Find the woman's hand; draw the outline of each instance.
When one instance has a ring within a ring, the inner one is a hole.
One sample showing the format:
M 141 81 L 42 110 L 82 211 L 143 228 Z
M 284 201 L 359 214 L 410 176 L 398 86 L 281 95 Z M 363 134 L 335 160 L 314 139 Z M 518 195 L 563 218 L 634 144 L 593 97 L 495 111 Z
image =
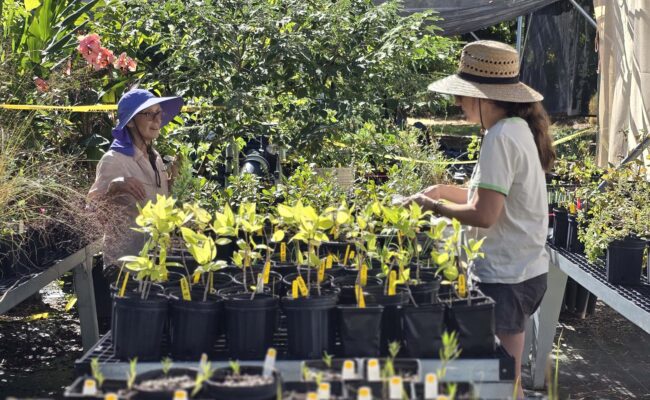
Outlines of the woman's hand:
M 109 184 L 108 189 L 108 195 L 113 196 L 117 196 L 121 195 L 126 194 L 132 195 L 136 200 L 140 201 L 144 201 L 146 198 L 146 194 L 143 183 L 136 178 L 132 177 L 121 177 L 114 180 Z
M 431 210 L 436 211 L 437 206 L 439 201 L 430 197 L 422 192 L 420 192 L 411 196 L 404 198 L 401 203 L 403 206 L 407 206 L 411 203 L 416 203 L 425 210 Z
M 427 197 L 433 200 L 439 200 L 441 197 L 441 185 L 432 185 L 419 192 L 419 194 L 422 194 Z

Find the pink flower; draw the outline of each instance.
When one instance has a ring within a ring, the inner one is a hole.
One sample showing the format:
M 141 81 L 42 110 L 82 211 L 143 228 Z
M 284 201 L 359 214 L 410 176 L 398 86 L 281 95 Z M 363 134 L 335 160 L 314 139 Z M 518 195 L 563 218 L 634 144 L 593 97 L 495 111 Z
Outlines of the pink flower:
M 39 77 L 35 76 L 33 79 L 34 83 L 36 86 L 37 91 L 43 93 L 48 91 L 49 89 L 49 85 L 46 81 Z
M 107 67 L 112 64 L 114 59 L 115 59 L 114 55 L 112 51 L 106 48 L 102 47 L 100 50 L 98 55 L 96 59 L 92 64 L 96 71 Z
M 85 57 L 92 55 L 96 55 L 99 51 L 101 47 L 100 38 L 98 35 L 93 33 L 79 38 L 79 44 L 77 49 L 87 61 L 89 59 Z
M 131 58 L 127 56 L 125 52 L 123 52 L 117 58 L 113 64 L 116 69 L 119 69 L 126 74 L 127 70 L 132 72 L 136 70 L 137 65 L 136 61 Z

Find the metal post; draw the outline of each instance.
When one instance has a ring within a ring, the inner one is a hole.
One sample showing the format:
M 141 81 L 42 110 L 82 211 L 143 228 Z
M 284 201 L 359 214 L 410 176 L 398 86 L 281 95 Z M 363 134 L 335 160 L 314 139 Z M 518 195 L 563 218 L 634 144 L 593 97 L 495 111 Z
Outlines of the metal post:
M 524 17 L 520 16 L 517 19 L 517 24 L 516 43 L 516 47 L 517 51 L 521 56 L 522 34 L 523 22 L 523 18 Z
M 595 21 L 575 0 L 569 0 L 572 4 L 587 20 L 593 27 L 597 29 L 597 25 Z

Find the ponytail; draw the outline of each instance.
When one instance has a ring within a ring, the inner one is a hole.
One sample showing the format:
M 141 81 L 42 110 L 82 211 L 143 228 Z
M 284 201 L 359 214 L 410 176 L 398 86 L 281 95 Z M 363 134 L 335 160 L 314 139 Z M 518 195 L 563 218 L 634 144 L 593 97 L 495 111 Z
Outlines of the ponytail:
M 495 101 L 494 103 L 499 107 L 505 109 L 508 117 L 519 117 L 525 120 L 528 124 L 532 132 L 537 149 L 542 168 L 547 172 L 551 170 L 556 158 L 556 154 L 551 137 L 548 131 L 550 123 L 548 115 L 541 103 L 542 102 L 522 103 Z

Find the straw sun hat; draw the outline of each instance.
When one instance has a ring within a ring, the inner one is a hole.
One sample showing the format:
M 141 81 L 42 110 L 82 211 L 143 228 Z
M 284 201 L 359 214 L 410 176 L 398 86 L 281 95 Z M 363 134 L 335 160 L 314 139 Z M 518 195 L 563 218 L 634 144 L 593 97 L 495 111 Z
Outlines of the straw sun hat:
M 432 83 L 428 86 L 428 90 L 446 94 L 520 103 L 537 102 L 543 99 L 542 95 L 519 80 L 519 54 L 514 48 L 501 42 L 491 41 L 477 41 L 468 44 L 463 48 L 458 71 L 457 73 Z

